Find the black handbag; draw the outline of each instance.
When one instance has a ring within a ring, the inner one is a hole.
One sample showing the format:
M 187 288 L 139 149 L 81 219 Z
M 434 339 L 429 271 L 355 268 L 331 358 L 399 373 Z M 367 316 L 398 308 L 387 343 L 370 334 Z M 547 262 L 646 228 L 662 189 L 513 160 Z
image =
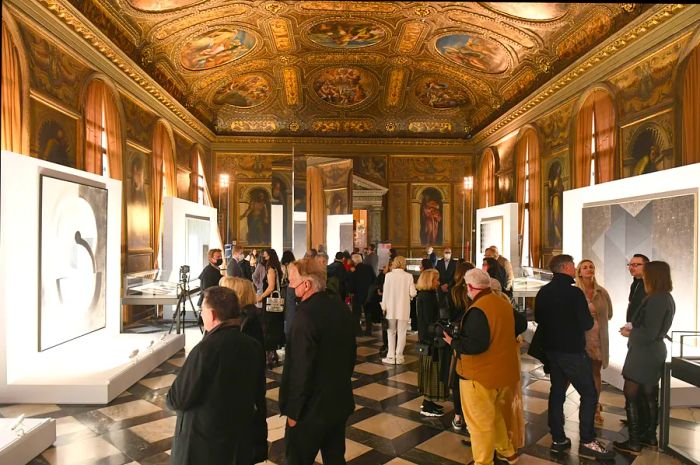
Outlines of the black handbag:
M 542 344 L 542 334 L 539 324 L 536 330 L 530 343 L 527 353 L 531 356 L 537 359 L 544 364 L 543 368 L 546 374 L 549 372 L 548 360 Z
M 431 345 L 418 342 L 415 345 L 415 349 L 417 354 L 420 355 L 426 355 L 424 356 L 430 355 L 430 351 Z

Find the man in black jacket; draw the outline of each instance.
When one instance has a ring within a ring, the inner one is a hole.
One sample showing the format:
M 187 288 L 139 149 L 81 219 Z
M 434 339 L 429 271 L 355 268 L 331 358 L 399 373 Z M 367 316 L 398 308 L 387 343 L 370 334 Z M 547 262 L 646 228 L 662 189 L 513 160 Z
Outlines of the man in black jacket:
M 448 305 L 448 296 L 454 280 L 454 276 L 457 260 L 452 259 L 452 253 L 451 248 L 446 247 L 443 252 L 443 258 L 437 262 L 436 268 L 439 274 L 439 287 L 438 294 L 440 301 L 440 306 L 446 308 Z
M 352 315 L 344 304 L 335 297 L 325 292 L 326 270 L 314 259 L 305 258 L 294 262 L 290 267 L 290 285 L 301 302 L 297 304 L 294 324 L 287 347 L 279 398 L 280 412 L 288 417 L 285 435 L 287 465 L 312 465 L 320 449 L 325 465 L 345 465 L 345 426 L 348 418 L 354 410 L 354 402 L 351 379 L 356 359 L 356 345 Z
M 209 250 L 207 254 L 209 263 L 205 267 L 199 275 L 201 292 L 198 302 L 198 306 L 201 308 L 204 296 L 204 290 L 213 286 L 217 286 L 222 276 L 220 267 L 223 262 L 222 253 L 221 249 L 215 248 Z
M 368 264 L 363 263 L 361 254 L 357 253 L 352 255 L 352 260 L 354 264 L 352 271 L 348 274 L 348 284 L 349 290 L 352 294 L 352 309 L 357 329 L 357 334 L 360 335 L 362 331 L 360 324 L 361 315 L 364 310 L 366 328 L 365 335 L 371 335 L 372 329 L 372 318 L 371 311 L 367 311 L 371 306 L 365 306 L 368 299 L 368 293 L 370 286 L 376 281 L 376 276 L 371 266 Z
M 343 262 L 344 258 L 343 252 L 337 252 L 335 256 L 335 260 L 327 266 L 327 280 L 334 280 L 332 287 L 329 283 L 328 289 L 331 290 L 336 291 L 342 302 L 343 301 L 344 303 L 347 295 L 347 286 L 348 274 Z
M 560 453 L 571 447 L 571 440 L 565 436 L 563 406 L 568 386 L 571 383 L 580 395 L 579 418 L 580 439 L 579 446 L 579 456 L 592 459 L 609 459 L 614 457 L 614 452 L 609 450 L 595 438 L 594 418 L 598 395 L 594 384 L 590 359 L 585 350 L 585 332 L 593 327 L 594 321 L 588 308 L 587 300 L 580 288 L 574 286 L 574 278 L 576 271 L 573 259 L 570 255 L 555 255 L 550 261 L 549 266 L 554 275 L 552 281 L 542 287 L 536 295 L 535 304 L 535 318 L 538 325 L 538 334 L 541 330 L 542 345 L 546 353 L 549 364 L 551 385 L 548 406 L 548 422 L 553 442 L 550 450 L 555 453 Z
M 264 461 L 267 457 L 267 437 L 264 358 L 263 349 L 258 342 L 240 332 L 240 311 L 237 296 L 231 289 L 215 286 L 204 291 L 202 316 L 207 333 L 199 344 L 193 348 L 166 397 L 168 408 L 178 411 L 170 465 L 214 465 L 249 464 Z
M 642 301 L 646 296 L 643 278 L 644 269 L 644 265 L 649 262 L 648 257 L 642 254 L 635 254 L 629 262 L 628 267 L 630 273 L 633 278 L 633 281 L 630 286 L 629 301 L 626 316 L 626 322 L 634 322 L 638 310 L 641 305 Z

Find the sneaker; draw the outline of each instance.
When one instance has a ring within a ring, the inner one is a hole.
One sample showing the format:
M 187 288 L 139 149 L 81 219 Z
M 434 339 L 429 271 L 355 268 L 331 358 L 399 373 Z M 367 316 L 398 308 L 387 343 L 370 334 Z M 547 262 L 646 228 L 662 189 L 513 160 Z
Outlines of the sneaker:
M 550 447 L 550 451 L 554 453 L 561 453 L 565 451 L 570 448 L 572 444 L 570 439 L 568 437 L 564 437 L 566 438 L 561 442 L 553 441 Z
M 598 440 L 594 440 L 590 442 L 585 444 L 580 444 L 578 454 L 581 457 L 587 458 L 593 460 L 604 460 L 613 459 L 615 456 L 615 452 L 606 448 L 605 445 Z
M 519 457 L 517 453 L 515 453 L 512 455 L 508 457 L 506 457 L 497 452 L 495 454 L 495 458 L 499 461 L 504 463 L 508 463 L 509 465 L 513 465 L 517 463 Z
M 392 365 L 396 364 L 396 359 L 393 357 L 387 357 L 381 359 L 382 363 L 386 364 L 390 364 Z
M 426 399 L 423 401 L 423 405 L 429 406 L 434 409 L 441 411 L 445 410 L 444 409 L 444 407 L 432 401 Z
M 461 418 L 457 419 L 455 416 L 452 421 L 452 428 L 456 431 L 462 431 L 464 428 L 464 422 Z
M 433 407 L 429 405 L 423 405 L 421 408 L 420 414 L 424 416 L 431 417 L 438 417 L 443 415 L 442 411 Z

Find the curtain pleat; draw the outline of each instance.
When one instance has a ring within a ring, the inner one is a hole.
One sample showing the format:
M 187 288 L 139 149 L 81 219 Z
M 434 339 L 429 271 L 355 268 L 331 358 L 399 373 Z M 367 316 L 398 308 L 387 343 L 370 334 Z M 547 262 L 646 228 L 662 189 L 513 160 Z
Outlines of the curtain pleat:
M 595 115 L 596 127 L 596 168 L 595 170 L 596 184 L 611 181 L 615 179 L 616 126 L 614 104 L 611 96 L 607 91 L 594 91 L 593 98 L 593 111 Z
M 590 181 L 591 146 L 593 107 L 591 99 L 589 97 L 581 107 L 577 115 L 576 122 L 576 128 L 574 152 L 574 188 L 577 188 L 589 186 Z
M 164 161 L 168 158 L 172 158 L 172 145 L 169 138 L 168 133 L 164 125 L 160 123 L 156 127 L 153 140 L 153 175 L 152 179 L 153 199 L 153 229 L 155 236 L 153 241 L 154 247 L 154 268 L 158 268 L 157 258 L 159 253 L 163 210 L 163 182 L 166 182 L 166 189 L 173 190 L 167 187 L 167 182 L 163 174 L 164 166 Z
M 2 149 L 22 154 L 22 126 L 21 117 L 22 113 L 21 102 L 21 71 L 18 53 L 10 32 L 3 21 L 2 26 L 2 62 L 1 85 L 1 95 L 2 101 L 0 115 L 0 145 Z
M 192 147 L 190 154 L 190 200 L 196 203 L 198 200 L 198 184 L 200 149 L 196 145 Z
M 479 208 L 484 208 L 490 206 L 495 205 L 495 163 L 492 151 L 488 148 L 483 154 L 480 168 L 479 185 L 479 200 L 478 204 Z
M 526 172 L 526 158 L 527 140 L 524 136 L 518 143 L 515 149 L 516 157 L 516 177 L 517 181 L 516 188 L 516 200 L 518 204 L 518 233 L 520 238 L 524 238 L 525 212 L 525 194 Z M 523 257 L 523 241 L 519 239 L 519 256 Z
M 536 133 L 532 131 L 528 133 L 527 142 L 529 149 L 529 219 L 529 227 L 530 255 L 533 266 L 540 267 L 541 237 L 541 206 L 540 193 L 541 189 L 540 156 L 539 145 Z
M 689 56 L 683 81 L 682 118 L 683 164 L 690 164 L 700 162 L 700 47 L 696 47 Z
M 105 129 L 107 136 L 107 143 L 109 170 L 109 174 L 110 178 L 120 180 L 123 178 L 122 140 L 121 123 L 117 105 L 113 94 L 104 83 L 102 86 L 103 90 L 104 113 L 105 119 Z
M 325 214 L 326 210 L 325 201 L 325 197 L 323 189 L 323 180 L 321 172 L 318 167 L 310 166 L 307 169 L 307 221 L 309 234 L 307 234 L 307 248 L 317 248 L 321 244 L 326 244 L 325 229 Z
M 102 175 L 102 170 L 101 136 L 102 120 L 102 110 L 104 94 L 103 89 L 104 84 L 99 80 L 93 80 L 89 85 L 87 89 L 84 114 L 85 122 L 85 135 L 86 141 L 84 161 L 84 170 L 95 174 Z

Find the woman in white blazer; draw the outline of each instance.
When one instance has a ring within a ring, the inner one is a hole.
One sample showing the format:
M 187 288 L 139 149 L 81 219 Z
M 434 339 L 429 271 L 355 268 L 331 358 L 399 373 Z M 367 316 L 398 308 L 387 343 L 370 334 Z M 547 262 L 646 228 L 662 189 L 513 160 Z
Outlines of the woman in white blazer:
M 405 271 L 406 259 L 402 255 L 394 258 L 391 271 L 386 275 L 381 304 L 382 309 L 388 322 L 388 353 L 381 362 L 389 364 L 400 364 L 404 363 L 403 353 L 406 342 L 406 334 L 410 317 L 410 301 L 417 293 L 412 275 Z

